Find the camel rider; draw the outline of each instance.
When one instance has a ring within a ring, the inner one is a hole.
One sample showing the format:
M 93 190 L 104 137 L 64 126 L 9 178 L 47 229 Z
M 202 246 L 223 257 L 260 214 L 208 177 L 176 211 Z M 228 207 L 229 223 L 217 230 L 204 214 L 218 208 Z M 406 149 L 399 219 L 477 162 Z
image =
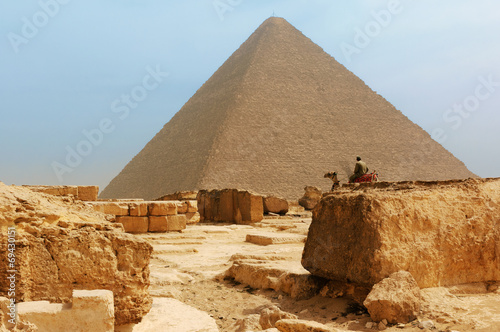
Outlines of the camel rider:
M 352 183 L 358 178 L 362 176 L 368 172 L 368 168 L 365 162 L 361 161 L 361 157 L 357 156 L 356 160 L 357 160 L 354 170 L 354 174 L 349 178 L 349 182 Z

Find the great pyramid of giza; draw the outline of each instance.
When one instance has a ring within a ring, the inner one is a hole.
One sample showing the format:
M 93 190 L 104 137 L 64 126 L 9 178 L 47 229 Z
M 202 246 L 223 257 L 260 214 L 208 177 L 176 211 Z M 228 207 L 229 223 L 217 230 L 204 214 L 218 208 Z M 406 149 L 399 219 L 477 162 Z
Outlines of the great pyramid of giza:
M 354 167 L 356 155 L 360 155 L 371 170 L 377 170 L 381 180 L 390 181 L 411 180 L 437 180 L 475 177 L 464 164 L 431 138 L 429 134 L 412 122 L 386 100 L 282 18 L 272 17 L 264 22 L 191 98 L 179 111 L 109 184 L 101 194 L 101 198 L 136 198 L 153 199 L 165 194 L 183 190 L 235 188 L 296 199 L 301 196 L 306 185 L 316 186 L 328 191 L 332 183 L 322 175 L 328 171 L 338 171 L 341 182 L 345 182 Z

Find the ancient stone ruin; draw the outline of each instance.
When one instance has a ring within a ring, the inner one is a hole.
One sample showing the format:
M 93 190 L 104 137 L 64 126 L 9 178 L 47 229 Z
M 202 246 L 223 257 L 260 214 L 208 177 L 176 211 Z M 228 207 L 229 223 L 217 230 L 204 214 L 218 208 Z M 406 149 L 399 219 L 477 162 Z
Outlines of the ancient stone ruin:
M 466 167 L 375 92 L 280 17 L 267 19 L 125 168 L 98 197 L 98 186 L 8 186 L 0 182 L 0 331 L 137 332 L 204 332 L 397 331 L 500 331 L 500 179 L 477 179 Z M 370 168 L 379 169 L 382 179 L 407 181 L 345 184 L 355 154 L 362 154 Z M 330 192 L 331 181 L 323 177 L 324 172 L 336 170 L 343 185 Z M 358 146 L 350 144 L 356 135 Z
M 356 155 L 361 155 L 371 170 L 378 170 L 381 181 L 462 179 L 474 176 L 462 163 L 392 105 L 285 20 L 277 17 L 270 17 L 254 32 L 192 97 L 149 143 L 135 156 L 101 193 L 101 198 L 141 198 L 150 200 L 171 192 L 191 190 L 233 188 L 295 200 L 302 195 L 304 186 L 314 186 L 323 191 L 328 191 L 332 183 L 322 177 L 325 172 L 337 171 L 341 182 L 346 182 L 355 162 Z

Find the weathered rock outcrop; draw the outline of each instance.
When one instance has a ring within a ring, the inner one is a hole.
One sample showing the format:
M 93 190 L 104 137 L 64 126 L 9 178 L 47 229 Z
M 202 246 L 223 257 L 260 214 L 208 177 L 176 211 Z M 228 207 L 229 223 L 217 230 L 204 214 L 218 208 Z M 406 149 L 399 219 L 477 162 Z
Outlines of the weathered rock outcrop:
M 265 196 L 263 201 L 264 205 L 264 212 L 267 213 L 285 214 L 287 213 L 289 209 L 289 205 L 287 200 L 285 199 L 272 196 Z
M 397 271 L 404 270 L 411 273 L 421 288 L 487 281 L 500 280 L 500 179 L 470 179 L 459 181 L 383 183 L 357 186 L 350 190 L 339 191 L 325 196 L 313 212 L 313 219 L 303 254 L 302 265 L 314 275 L 332 279 L 373 285 Z
M 105 215 L 95 211 L 82 202 L 76 200 L 72 197 L 59 197 L 48 194 L 34 192 L 26 187 L 8 186 L 0 182 L 0 226 L 12 225 L 16 223 L 34 221 L 41 221 L 49 223 L 55 223 L 60 220 L 103 222 L 105 219 Z
M 45 300 L 56 303 L 66 303 L 71 300 L 73 290 L 85 290 L 104 289 L 114 291 L 115 325 L 140 321 L 151 307 L 152 299 L 148 292 L 149 280 L 149 264 L 152 246 L 145 241 L 124 233 L 122 225 L 107 222 L 103 219 L 105 215 L 70 199 L 32 192 L 28 189 L 0 184 L 0 252 L 7 252 L 10 234 L 10 243 L 15 243 L 15 264 L 9 268 L 16 271 L 16 281 L 15 298 L 17 302 Z M 8 273 L 6 269 L 0 269 L 0 296 L 7 296 L 10 283 L 6 278 Z M 8 266 L 7 255 L 0 255 L 0 266 Z M 12 233 L 7 233 L 7 227 L 11 227 Z
M 293 262 L 280 260 L 274 261 L 268 261 L 264 259 L 258 259 L 266 257 L 256 257 L 241 255 L 237 255 L 231 259 L 234 260 L 233 265 L 225 272 L 224 277 L 233 279 L 237 281 L 258 289 L 272 289 L 283 292 L 298 300 L 307 299 L 316 295 L 325 284 L 327 280 L 317 277 L 311 275 L 300 266 Z
M 226 189 L 222 190 L 211 190 L 213 191 L 202 190 L 198 192 L 198 210 L 201 222 L 205 221 L 220 222 L 225 222 L 241 224 L 247 224 L 262 221 L 264 212 L 263 201 L 262 196 L 251 193 L 247 191 L 240 191 L 236 189 Z
M 420 289 L 411 274 L 405 271 L 400 271 L 390 275 L 390 277 L 384 279 L 379 283 L 375 285 L 367 297 L 363 304 L 367 309 L 371 317 L 374 321 L 379 322 L 385 319 L 391 324 L 402 323 L 408 323 L 416 318 L 420 310 L 421 300 Z
M 308 210 L 312 210 L 318 204 L 322 197 L 322 191 L 318 188 L 311 186 L 307 186 L 304 188 L 305 192 L 303 197 L 298 200 L 299 204 Z
M 262 329 L 266 329 L 275 327 L 276 322 L 282 319 L 295 319 L 299 318 L 295 315 L 284 311 L 274 305 L 268 307 L 261 310 L 259 321 Z

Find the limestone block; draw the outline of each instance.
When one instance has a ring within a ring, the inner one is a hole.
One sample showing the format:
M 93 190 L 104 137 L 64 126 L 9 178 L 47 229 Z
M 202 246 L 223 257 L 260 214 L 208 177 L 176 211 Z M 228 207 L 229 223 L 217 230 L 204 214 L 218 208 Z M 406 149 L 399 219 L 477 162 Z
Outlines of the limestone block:
M 247 234 L 246 238 L 246 242 L 262 245 L 282 244 L 293 243 L 304 243 L 306 239 L 306 236 L 298 234 L 282 233 L 262 233 L 258 234 Z
M 148 231 L 151 232 L 167 232 L 168 230 L 168 225 L 167 216 L 149 216 L 149 227 Z
M 237 208 L 237 197 L 238 191 L 234 189 L 224 189 L 226 190 L 215 191 L 215 200 L 213 203 L 214 217 L 214 221 L 231 222 L 235 222 L 235 211 Z
M 74 290 L 72 304 L 52 304 L 47 301 L 24 302 L 18 304 L 18 314 L 21 319 L 28 321 L 36 325 L 40 331 L 45 331 L 64 332 L 68 331 L 83 332 L 89 331 L 104 332 L 110 332 L 114 331 L 114 311 L 113 292 L 106 290 Z
M 52 195 L 57 196 L 67 196 L 71 195 L 75 197 L 79 196 L 78 195 L 78 187 L 76 186 L 34 186 L 26 185 L 22 187 L 28 188 L 33 191 Z
M 186 229 L 186 224 L 187 222 L 186 215 L 174 215 L 172 216 L 167 216 L 168 221 L 167 224 L 167 231 L 181 231 L 185 229 Z
M 500 229 L 497 224 L 500 219 L 500 179 L 470 179 L 457 181 L 401 183 L 379 188 L 364 187 L 362 191 L 342 191 L 325 196 L 314 210 L 312 220 L 302 258 L 302 265 L 313 274 L 342 281 L 349 280 L 360 284 L 373 285 L 397 271 L 404 270 L 412 274 L 420 288 L 500 280 Z
M 294 299 L 300 300 L 310 298 L 316 295 L 328 280 L 311 275 L 296 262 L 285 261 L 277 260 L 279 261 L 258 260 L 250 258 L 246 259 L 244 257 L 234 261 L 232 266 L 225 272 L 225 277 L 232 278 L 237 281 L 258 289 L 272 289 L 276 291 L 281 291 L 289 295 Z
M 209 191 L 203 190 L 198 192 L 198 207 L 200 214 L 200 221 L 223 222 L 234 222 L 234 218 L 235 214 L 234 205 L 235 198 L 237 194 L 237 190 L 233 189 L 225 189 L 223 190 L 215 190 Z
M 272 196 L 268 196 L 264 197 L 264 213 L 270 213 L 268 212 L 279 214 L 285 214 L 288 212 L 289 208 L 288 201 L 285 199 Z
M 144 202 L 130 202 L 129 204 L 128 202 L 129 208 L 129 215 L 132 216 L 148 216 L 148 203 Z
M 374 286 L 369 294 L 363 304 L 367 309 L 373 321 L 379 322 L 385 319 L 392 324 L 402 323 L 406 324 L 414 320 L 419 315 L 421 300 L 420 290 L 415 280 L 409 272 L 404 271 L 400 271 L 392 274 Z
M 277 321 L 275 325 L 277 329 L 281 332 L 337 332 L 338 330 L 317 322 L 297 319 L 283 319 L 278 321 Z
M 78 190 L 77 199 L 84 201 L 97 201 L 98 199 L 99 187 L 97 186 L 78 186 Z
M 258 222 L 262 220 L 264 212 L 263 201 L 262 196 L 251 193 L 247 191 L 239 191 L 237 194 L 237 202 L 236 207 L 235 222 L 238 224 L 246 224 Z
M 187 213 L 193 213 L 198 212 L 198 205 L 196 200 L 187 200 L 185 201 L 187 204 Z
M 197 206 L 200 213 L 201 221 L 227 222 L 243 224 L 258 222 L 263 219 L 263 205 L 262 196 L 253 194 L 247 191 L 239 191 L 235 189 L 225 189 L 208 191 L 203 190 L 198 193 L 198 201 Z
M 177 213 L 177 203 L 174 201 L 156 201 L 154 202 L 150 202 L 148 203 L 149 215 L 154 216 L 176 215 Z
M 307 186 L 304 188 L 305 192 L 303 197 L 299 199 L 299 205 L 303 206 L 306 210 L 312 210 L 318 204 L 322 197 L 322 192 L 319 188 L 311 186 Z
M 129 215 L 129 205 L 126 203 L 112 202 L 108 202 L 101 201 L 97 202 L 89 202 L 85 204 L 92 206 L 94 209 L 96 211 L 108 214 L 110 214 L 118 216 L 125 216 Z
M 125 232 L 130 233 L 148 233 L 149 223 L 148 217 L 123 216 L 117 216 L 116 221 L 117 223 L 121 223 L 123 225 Z
M 200 214 L 197 212 L 190 212 L 185 214 L 186 216 L 186 223 L 189 224 L 195 224 L 200 222 Z
M 188 211 L 188 203 L 185 201 L 177 201 L 177 213 L 180 214 L 186 214 Z

